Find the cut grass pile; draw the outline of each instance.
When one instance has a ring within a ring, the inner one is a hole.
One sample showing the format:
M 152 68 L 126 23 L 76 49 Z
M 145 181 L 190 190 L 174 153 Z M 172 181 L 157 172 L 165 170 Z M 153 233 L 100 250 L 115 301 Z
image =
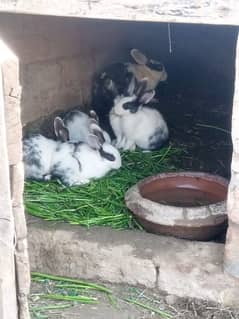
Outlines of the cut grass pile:
M 27 181 L 25 184 L 25 206 L 28 213 L 46 220 L 53 221 L 63 221 L 73 224 L 77 224 L 89 227 L 99 225 L 110 226 L 116 229 L 141 228 L 134 219 L 127 208 L 124 201 L 124 196 L 127 189 L 143 178 L 152 175 L 163 172 L 176 170 L 176 163 L 183 151 L 169 146 L 158 151 L 152 152 L 143 152 L 141 151 L 127 152 L 122 153 L 122 166 L 120 170 L 113 171 L 105 177 L 82 186 L 66 187 L 56 182 L 49 182 Z
M 51 275 L 36 272 L 32 272 L 32 281 L 39 283 L 46 286 L 42 289 L 46 291 L 39 294 L 32 294 L 30 301 L 30 311 L 33 317 L 37 319 L 43 319 L 47 318 L 51 311 L 61 310 L 72 307 L 77 304 L 96 304 L 100 302 L 99 297 L 100 297 L 99 293 L 107 296 L 111 305 L 116 307 L 119 300 L 140 307 L 156 314 L 161 318 L 168 319 L 173 318 L 171 314 L 157 306 L 153 305 L 147 300 L 140 298 L 142 294 L 131 293 L 126 296 L 121 295 L 117 295 L 110 289 L 102 285 L 71 278 Z M 37 300 L 38 305 L 36 307 L 35 304 Z

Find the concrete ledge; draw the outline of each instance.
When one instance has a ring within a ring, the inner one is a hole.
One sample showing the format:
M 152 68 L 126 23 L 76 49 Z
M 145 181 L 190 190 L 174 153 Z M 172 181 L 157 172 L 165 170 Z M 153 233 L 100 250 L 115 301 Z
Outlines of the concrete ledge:
M 88 230 L 84 228 L 61 223 L 47 222 L 30 217 L 28 221 L 28 235 L 31 266 L 32 270 L 84 279 L 97 280 L 114 283 L 125 283 L 133 285 L 140 285 L 150 288 L 156 287 L 169 293 L 184 297 L 193 297 L 215 301 L 230 305 L 239 306 L 239 281 L 223 273 L 223 261 L 224 245 L 216 243 L 195 242 L 160 236 L 153 235 L 137 231 L 116 231 L 109 228 L 99 227 Z
M 200 1 L 200 5 L 194 0 L 189 2 L 185 0 L 175 1 L 172 4 L 161 0 L 159 1 L 147 0 L 149 1 L 129 0 L 120 1 L 118 0 L 101 0 L 93 1 L 81 0 L 79 5 L 79 0 L 71 0 L 70 2 L 53 0 L 49 1 L 45 0 L 28 1 L 22 0 L 5 0 L 0 2 L 0 11 L 6 12 L 32 14 L 67 16 L 102 19 L 132 20 L 139 21 L 169 22 L 176 23 L 180 22 L 185 23 L 198 23 L 238 25 L 238 8 L 237 1 L 214 1 L 208 5 L 208 1 Z

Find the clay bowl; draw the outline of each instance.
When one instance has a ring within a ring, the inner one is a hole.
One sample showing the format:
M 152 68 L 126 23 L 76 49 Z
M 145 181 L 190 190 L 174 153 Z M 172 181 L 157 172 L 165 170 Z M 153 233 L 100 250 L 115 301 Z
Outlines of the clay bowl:
M 158 234 L 169 235 L 186 239 L 207 241 L 213 239 L 227 228 L 226 202 L 228 185 L 228 181 L 221 177 L 205 173 L 195 172 L 178 172 L 176 173 L 165 173 L 146 178 L 138 183 L 127 191 L 125 197 L 126 204 L 140 224 L 144 227 L 146 231 Z

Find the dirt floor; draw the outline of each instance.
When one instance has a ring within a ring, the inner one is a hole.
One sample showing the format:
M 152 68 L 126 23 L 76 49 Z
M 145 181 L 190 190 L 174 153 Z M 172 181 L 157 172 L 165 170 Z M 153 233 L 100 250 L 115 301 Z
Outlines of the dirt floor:
M 31 319 L 41 319 L 45 318 L 52 319 L 72 319 L 76 318 L 93 319 L 153 319 L 159 318 L 190 319 L 194 318 L 201 319 L 234 319 L 239 318 L 239 310 L 224 307 L 210 302 L 192 299 L 179 298 L 173 295 L 166 295 L 157 291 L 121 285 L 107 285 L 105 286 L 113 291 L 111 295 L 99 292 L 87 291 L 81 292 L 78 294 L 89 295 L 97 299 L 98 304 L 77 304 L 77 302 L 58 301 L 43 299 L 42 294 L 59 293 L 59 289 L 57 290 L 52 287 L 52 282 L 45 282 L 43 283 L 33 283 L 30 299 L 31 315 Z M 75 290 L 68 291 L 61 289 L 60 294 L 77 295 Z M 44 307 L 54 306 L 56 309 L 44 310 Z M 70 308 L 60 309 L 56 307 L 68 305 Z M 136 303 L 134 304 L 127 302 L 126 299 Z M 148 306 L 151 309 L 143 309 Z M 135 304 L 140 302 L 141 306 Z
M 179 166 L 186 170 L 191 170 L 202 171 L 220 175 L 230 179 L 230 167 L 232 152 L 232 144 L 230 131 L 231 129 L 231 121 L 232 103 L 231 98 L 228 94 L 224 95 L 214 89 L 203 92 L 198 92 L 195 83 L 192 89 L 183 87 L 180 88 L 167 85 L 160 87 L 158 97 L 159 102 L 157 108 L 162 112 L 166 119 L 170 130 L 170 141 L 173 145 L 185 150 L 185 153 L 180 160 Z M 198 88 L 200 91 L 201 84 Z
M 174 158 L 177 162 L 177 166 L 183 170 L 198 171 L 206 172 L 222 176 L 229 180 L 230 176 L 232 151 L 231 128 L 232 104 L 232 97 L 230 84 L 225 88 L 215 87 L 215 85 L 210 86 L 208 80 L 197 82 L 195 78 L 191 87 L 190 86 L 188 80 L 184 83 L 183 79 L 179 79 L 179 82 L 175 81 L 172 83 L 160 84 L 157 93 L 157 103 L 153 105 L 163 114 L 168 124 L 170 135 L 170 144 L 184 150 L 184 154 L 179 158 Z M 226 230 L 212 241 L 225 243 Z

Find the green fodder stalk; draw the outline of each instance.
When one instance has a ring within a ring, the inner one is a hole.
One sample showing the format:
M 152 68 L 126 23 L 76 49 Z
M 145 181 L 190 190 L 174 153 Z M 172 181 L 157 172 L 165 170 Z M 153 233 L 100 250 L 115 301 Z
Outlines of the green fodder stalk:
M 110 226 L 116 229 L 141 228 L 134 219 L 127 208 L 124 201 L 124 196 L 127 189 L 145 177 L 163 172 L 174 171 L 177 167 L 177 160 L 183 152 L 170 146 L 154 152 L 146 152 L 138 151 L 122 153 L 122 165 L 121 169 L 111 172 L 103 178 L 82 186 L 66 187 L 56 182 L 49 182 L 27 181 L 25 184 L 25 206 L 28 213 L 35 216 L 51 221 L 63 221 L 72 224 L 77 224 L 88 227 L 99 225 Z
M 98 303 L 97 299 L 92 297 L 82 296 L 72 296 L 57 294 L 43 294 L 45 295 L 41 295 L 41 298 L 54 300 L 63 301 L 74 301 L 87 304 L 94 304 Z
M 93 289 L 104 292 L 109 294 L 112 293 L 111 290 L 101 285 L 84 281 L 77 279 L 70 278 L 61 276 L 59 276 L 48 274 L 36 272 L 31 272 L 31 276 L 33 281 L 38 281 L 39 279 L 50 280 L 58 282 L 62 282 L 61 286 L 68 285 L 66 284 L 67 282 L 69 287 L 69 285 L 73 285 L 75 286 L 74 288 L 78 287 L 79 288 L 83 288 L 81 287 Z
M 159 309 L 146 304 L 133 299 L 127 298 L 123 300 L 125 300 L 128 303 L 133 304 L 148 310 L 157 314 L 163 318 L 168 319 L 173 319 L 173 316 L 167 312 L 164 311 Z

